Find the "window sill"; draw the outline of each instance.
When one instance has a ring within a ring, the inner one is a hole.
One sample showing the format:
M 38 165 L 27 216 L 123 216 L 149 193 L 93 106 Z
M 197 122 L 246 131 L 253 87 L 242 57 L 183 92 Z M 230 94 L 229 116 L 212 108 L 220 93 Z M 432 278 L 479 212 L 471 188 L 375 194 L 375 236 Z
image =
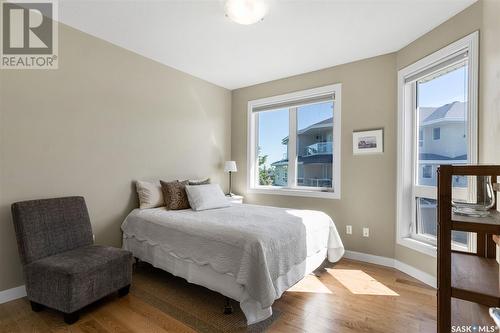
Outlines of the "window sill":
M 437 257 L 437 247 L 433 245 L 424 242 L 408 237 L 400 237 L 397 242 L 399 245 L 404 246 L 416 251 L 433 257 Z
M 254 194 L 265 194 L 276 195 L 295 196 L 306 197 L 321 198 L 336 199 L 340 199 L 340 193 L 333 192 L 329 192 L 317 190 L 290 189 L 284 188 L 249 188 L 247 193 Z

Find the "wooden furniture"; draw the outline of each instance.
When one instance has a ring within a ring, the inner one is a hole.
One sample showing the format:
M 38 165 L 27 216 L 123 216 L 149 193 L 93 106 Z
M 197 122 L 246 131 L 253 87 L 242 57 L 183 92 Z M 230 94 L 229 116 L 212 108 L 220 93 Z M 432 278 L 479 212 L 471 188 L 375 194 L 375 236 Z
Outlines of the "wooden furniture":
M 491 176 L 494 188 L 498 189 L 497 178 L 500 174 L 500 166 L 484 165 L 463 165 L 459 166 L 443 165 L 438 168 L 438 333 L 450 333 L 452 325 L 494 325 L 493 321 L 488 314 L 488 307 L 500 305 L 499 265 L 496 261 L 496 247 L 492 236 L 500 234 L 500 214 L 496 209 L 496 205 L 492 208 L 490 216 L 482 218 L 457 215 L 452 212 L 452 176 Z M 477 234 L 477 253 L 468 253 L 451 250 L 452 230 L 459 231 L 472 232 Z

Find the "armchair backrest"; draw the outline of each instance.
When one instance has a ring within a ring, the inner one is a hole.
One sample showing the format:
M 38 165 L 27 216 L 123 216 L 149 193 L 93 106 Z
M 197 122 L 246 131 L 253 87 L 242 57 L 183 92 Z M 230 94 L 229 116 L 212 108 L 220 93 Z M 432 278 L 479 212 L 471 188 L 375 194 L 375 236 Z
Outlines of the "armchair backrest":
M 91 225 L 85 201 L 83 197 L 64 197 L 58 198 L 26 201 L 13 203 L 11 208 L 20 256 L 23 264 L 24 265 L 43 258 L 49 256 L 84 246 L 91 245 L 93 241 Z

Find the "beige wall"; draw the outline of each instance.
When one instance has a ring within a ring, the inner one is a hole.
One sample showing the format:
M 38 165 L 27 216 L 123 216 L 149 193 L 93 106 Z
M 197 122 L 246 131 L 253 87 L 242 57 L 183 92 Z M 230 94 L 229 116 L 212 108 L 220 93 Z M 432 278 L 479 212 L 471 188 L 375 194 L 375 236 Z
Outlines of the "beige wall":
M 23 284 L 22 274 L 10 214 L 10 203 L 20 200 L 70 195 L 82 195 L 86 197 L 97 242 L 117 246 L 121 244 L 120 225 L 127 213 L 137 205 L 132 181 L 136 179 L 171 179 L 209 176 L 225 185 L 226 177 L 221 170 L 222 162 L 230 157 L 230 142 L 231 92 L 60 24 L 60 61 L 58 70 L 0 70 L 0 134 L 0 291 Z
M 232 138 L 232 158 L 237 161 L 239 170 L 235 175 L 234 187 L 236 192 L 244 194 L 246 202 L 287 207 L 317 209 L 328 213 L 335 221 L 347 249 L 383 256 L 394 257 L 395 220 L 396 156 L 396 60 L 395 53 L 352 63 L 237 90 L 233 91 Z M 341 184 L 342 190 L 340 200 L 281 196 L 277 195 L 251 195 L 246 193 L 247 115 L 247 101 L 325 85 L 342 82 Z M 352 130 L 384 128 L 384 154 L 367 156 L 352 156 Z M 370 227 L 370 238 L 362 238 L 362 226 Z M 353 225 L 353 235 L 345 235 L 345 224 Z
M 481 55 L 480 59 L 481 63 L 480 78 L 480 130 L 479 134 L 480 140 L 480 147 L 479 152 L 480 160 L 485 163 L 493 163 L 500 164 L 500 38 L 500 1 L 496 0 L 487 0 L 483 2 L 483 20 L 481 32 Z
M 397 68 L 401 69 L 432 53 L 477 30 L 480 30 L 482 19 L 482 2 L 479 1 L 458 14 L 408 45 L 397 52 Z

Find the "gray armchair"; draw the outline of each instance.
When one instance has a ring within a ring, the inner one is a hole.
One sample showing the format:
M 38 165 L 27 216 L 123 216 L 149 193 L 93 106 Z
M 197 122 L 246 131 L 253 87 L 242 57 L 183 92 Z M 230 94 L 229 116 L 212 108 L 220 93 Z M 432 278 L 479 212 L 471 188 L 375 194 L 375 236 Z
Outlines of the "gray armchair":
M 132 276 L 132 254 L 127 251 L 112 247 L 93 245 L 93 236 L 87 208 L 83 197 L 66 197 L 61 198 L 27 201 L 14 203 L 11 208 L 20 256 L 23 265 L 27 292 L 33 311 L 41 311 L 44 306 L 64 312 L 64 321 L 70 325 L 78 320 L 80 309 L 89 304 L 116 291 L 122 296 L 128 294 Z

